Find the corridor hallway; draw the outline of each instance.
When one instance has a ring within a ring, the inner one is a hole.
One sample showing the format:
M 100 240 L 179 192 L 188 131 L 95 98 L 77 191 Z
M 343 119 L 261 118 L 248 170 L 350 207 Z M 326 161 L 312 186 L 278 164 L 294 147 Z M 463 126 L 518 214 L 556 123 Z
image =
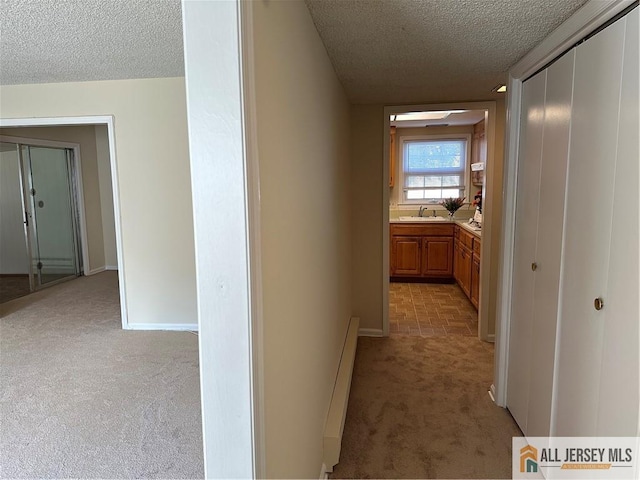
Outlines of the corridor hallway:
M 493 345 L 468 336 L 423 337 L 419 336 L 393 336 L 389 338 L 359 338 L 339 465 L 334 466 L 333 478 L 511 478 L 511 438 L 522 434 L 508 412 L 494 404 L 487 392 L 493 377 Z

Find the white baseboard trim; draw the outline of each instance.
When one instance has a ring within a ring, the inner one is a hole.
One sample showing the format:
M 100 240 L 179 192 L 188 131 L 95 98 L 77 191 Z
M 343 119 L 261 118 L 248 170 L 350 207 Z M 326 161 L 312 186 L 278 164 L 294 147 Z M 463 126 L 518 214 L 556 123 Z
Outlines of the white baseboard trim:
M 381 329 L 364 328 L 360 328 L 358 332 L 358 336 L 369 337 L 383 337 L 384 335 L 383 330 Z
M 100 266 L 102 267 L 95 268 L 86 272 L 85 271 L 85 276 L 89 276 L 97 274 L 102 272 L 105 271 L 106 267 L 104 266 Z
M 491 343 L 495 343 L 495 334 L 489 334 L 487 335 L 487 339 L 486 341 Z
M 198 324 L 176 324 L 154 323 L 129 323 L 127 330 L 161 331 L 198 331 Z
M 321 467 L 320 475 L 319 476 L 319 480 L 327 480 L 329 475 L 329 473 L 325 464 L 323 463 Z
M 495 384 L 491 384 L 490 388 L 488 392 L 489 395 L 493 402 L 496 403 L 495 398 Z
M 111 271 L 112 270 L 118 270 L 118 266 L 116 265 L 107 265 L 106 267 L 105 265 L 105 270 Z

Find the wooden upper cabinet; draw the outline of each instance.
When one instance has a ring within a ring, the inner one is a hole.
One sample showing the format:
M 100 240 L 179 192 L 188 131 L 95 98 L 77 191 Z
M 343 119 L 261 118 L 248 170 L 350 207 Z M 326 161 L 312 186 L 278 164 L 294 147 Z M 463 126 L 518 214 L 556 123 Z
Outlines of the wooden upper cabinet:
M 487 150 L 487 144 L 485 130 L 485 121 L 483 120 L 473 126 L 473 132 L 474 130 L 471 148 L 471 163 L 484 163 L 486 170 Z M 472 178 L 472 183 L 477 186 L 482 186 L 484 179 L 484 170 L 480 171 L 473 171 L 471 176 Z
M 390 130 L 390 138 L 389 167 L 389 186 L 393 188 L 395 184 L 396 170 L 396 158 L 397 154 L 396 139 L 396 127 L 391 125 Z

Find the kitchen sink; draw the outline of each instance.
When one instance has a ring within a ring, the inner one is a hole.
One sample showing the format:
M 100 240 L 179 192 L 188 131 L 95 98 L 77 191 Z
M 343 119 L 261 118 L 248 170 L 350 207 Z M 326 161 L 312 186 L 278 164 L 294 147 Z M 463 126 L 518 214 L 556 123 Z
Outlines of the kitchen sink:
M 439 222 L 448 221 L 448 218 L 439 216 L 434 217 L 432 216 L 418 217 L 420 216 L 400 216 L 397 220 L 408 222 Z

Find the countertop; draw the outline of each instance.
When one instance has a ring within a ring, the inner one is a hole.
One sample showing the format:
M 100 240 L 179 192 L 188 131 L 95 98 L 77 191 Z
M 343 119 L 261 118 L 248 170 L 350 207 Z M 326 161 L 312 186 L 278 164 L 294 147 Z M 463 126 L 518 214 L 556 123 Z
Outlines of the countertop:
M 479 238 L 481 238 L 482 234 L 482 233 L 481 229 L 479 229 L 470 225 L 469 225 L 468 221 L 464 221 L 456 220 L 455 223 L 465 230 Z
M 390 219 L 388 223 L 399 224 L 406 224 L 435 225 L 450 224 L 451 222 L 447 219 L 436 221 L 414 220 L 408 220 L 396 218 L 394 219 Z M 454 223 L 467 231 L 477 237 L 481 239 L 481 229 L 476 228 L 468 224 L 468 220 L 465 221 L 461 220 L 454 220 Z

